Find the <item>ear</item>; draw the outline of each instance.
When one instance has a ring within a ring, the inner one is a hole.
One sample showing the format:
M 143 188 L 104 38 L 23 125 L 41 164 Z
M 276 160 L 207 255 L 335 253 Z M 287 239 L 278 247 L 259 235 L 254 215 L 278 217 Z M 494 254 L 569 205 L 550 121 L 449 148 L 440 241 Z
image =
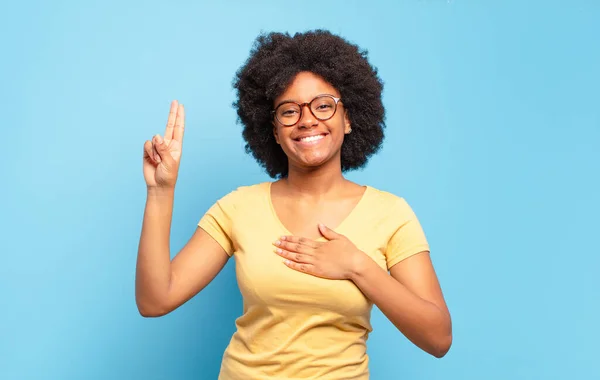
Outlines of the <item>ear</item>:
M 351 131 L 351 124 L 350 119 L 348 115 L 348 111 L 346 110 L 345 109 L 344 116 L 344 130 L 345 134 L 349 134 Z
M 280 146 L 280 143 L 278 133 L 277 127 L 275 123 L 275 122 L 272 121 L 273 129 L 273 133 L 276 141 Z

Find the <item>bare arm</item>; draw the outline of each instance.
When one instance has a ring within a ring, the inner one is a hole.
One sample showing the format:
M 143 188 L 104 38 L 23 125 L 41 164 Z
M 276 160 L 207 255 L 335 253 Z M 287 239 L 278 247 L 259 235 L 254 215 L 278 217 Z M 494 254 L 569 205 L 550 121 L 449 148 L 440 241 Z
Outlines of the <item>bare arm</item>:
M 394 265 L 390 270 L 391 276 L 374 262 L 369 256 L 363 255 L 363 261 L 357 268 L 351 279 L 361 290 L 408 339 L 425 351 L 438 358 L 443 357 L 448 351 L 452 342 L 452 331 L 450 314 L 445 303 L 439 283 L 430 259 L 429 252 L 421 252 Z
M 346 237 L 323 225 L 319 225 L 320 232 L 329 241 L 321 242 L 295 236 L 282 236 L 273 244 L 279 248 L 274 251 L 286 259 L 284 263 L 289 267 L 301 272 L 328 279 L 353 281 L 366 297 L 370 299 L 406 337 L 423 350 L 437 357 L 442 357 L 447 353 L 452 342 L 452 332 L 450 315 L 443 297 L 441 289 L 430 258 L 429 252 L 423 251 L 399 262 L 390 268 L 391 276 L 369 256 L 360 250 Z
M 185 121 L 185 114 L 183 106 L 174 101 L 171 106 L 164 137 L 156 136 L 150 141 L 146 141 L 144 145 L 143 170 L 147 188 L 147 197 L 137 258 L 135 291 L 137 308 L 143 316 L 154 317 L 166 314 L 177 308 L 203 289 L 217 275 L 227 262 L 229 256 L 219 244 L 203 230 L 198 227 L 195 233 L 181 251 L 171 261 L 170 256 L 170 234 L 173 208 L 174 192 L 181 155 Z
M 173 194 L 169 192 L 158 193 L 149 191 L 146 206 L 138 254 L 136 272 L 136 303 L 141 315 L 148 317 L 155 317 L 167 314 L 186 302 L 208 285 L 224 267 L 229 257 L 220 245 L 202 229 L 198 227 L 191 238 L 171 262 L 169 246 L 170 227 L 172 216 Z

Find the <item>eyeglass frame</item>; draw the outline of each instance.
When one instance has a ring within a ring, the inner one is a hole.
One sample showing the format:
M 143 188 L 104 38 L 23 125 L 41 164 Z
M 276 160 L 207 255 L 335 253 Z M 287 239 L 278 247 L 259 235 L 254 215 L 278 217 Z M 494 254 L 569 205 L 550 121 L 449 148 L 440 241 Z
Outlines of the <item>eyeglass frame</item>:
M 337 112 L 338 105 L 341 100 L 341 97 L 336 97 L 332 95 L 328 94 L 322 94 L 318 95 L 309 102 L 299 103 L 292 101 L 286 101 L 281 103 L 271 111 L 274 119 L 282 125 L 286 127 L 292 126 L 298 123 L 302 118 L 305 106 L 308 106 L 310 112 L 317 120 L 322 121 L 326 121 L 331 119 Z M 311 104 L 316 100 L 323 97 L 328 97 L 334 100 L 335 107 L 334 111 L 330 117 L 324 119 L 319 117 L 315 115 L 312 109 Z M 285 124 L 279 120 L 276 113 L 278 108 L 285 104 L 291 104 L 289 103 L 298 105 L 300 109 L 300 114 L 297 121 L 292 124 Z

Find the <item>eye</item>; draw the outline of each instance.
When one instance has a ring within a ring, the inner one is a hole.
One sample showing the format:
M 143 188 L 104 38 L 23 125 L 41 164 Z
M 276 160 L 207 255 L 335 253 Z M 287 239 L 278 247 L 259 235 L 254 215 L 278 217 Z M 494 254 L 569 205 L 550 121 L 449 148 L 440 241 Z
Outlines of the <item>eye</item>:
M 330 112 L 334 107 L 334 105 L 331 99 L 327 98 L 321 98 L 323 99 L 319 99 L 313 104 L 312 109 L 317 112 Z
M 281 105 L 280 105 L 278 109 L 277 110 L 277 116 L 281 118 L 289 118 L 296 117 L 299 113 L 300 112 L 299 108 L 296 104 L 292 103 L 285 103 Z

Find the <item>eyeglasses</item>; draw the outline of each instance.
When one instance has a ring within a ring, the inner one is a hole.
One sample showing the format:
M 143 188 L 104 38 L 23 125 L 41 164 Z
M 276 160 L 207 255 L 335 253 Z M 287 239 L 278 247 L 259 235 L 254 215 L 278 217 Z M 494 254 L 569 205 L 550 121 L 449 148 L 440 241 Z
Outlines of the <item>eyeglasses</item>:
M 316 97 L 308 103 L 298 103 L 290 101 L 287 101 L 280 104 L 271 112 L 275 117 L 278 122 L 285 126 L 291 126 L 296 124 L 300 120 L 301 120 L 304 107 L 308 105 L 310 111 L 314 117 L 321 121 L 325 121 L 330 119 L 335 115 L 340 98 L 325 94 Z

